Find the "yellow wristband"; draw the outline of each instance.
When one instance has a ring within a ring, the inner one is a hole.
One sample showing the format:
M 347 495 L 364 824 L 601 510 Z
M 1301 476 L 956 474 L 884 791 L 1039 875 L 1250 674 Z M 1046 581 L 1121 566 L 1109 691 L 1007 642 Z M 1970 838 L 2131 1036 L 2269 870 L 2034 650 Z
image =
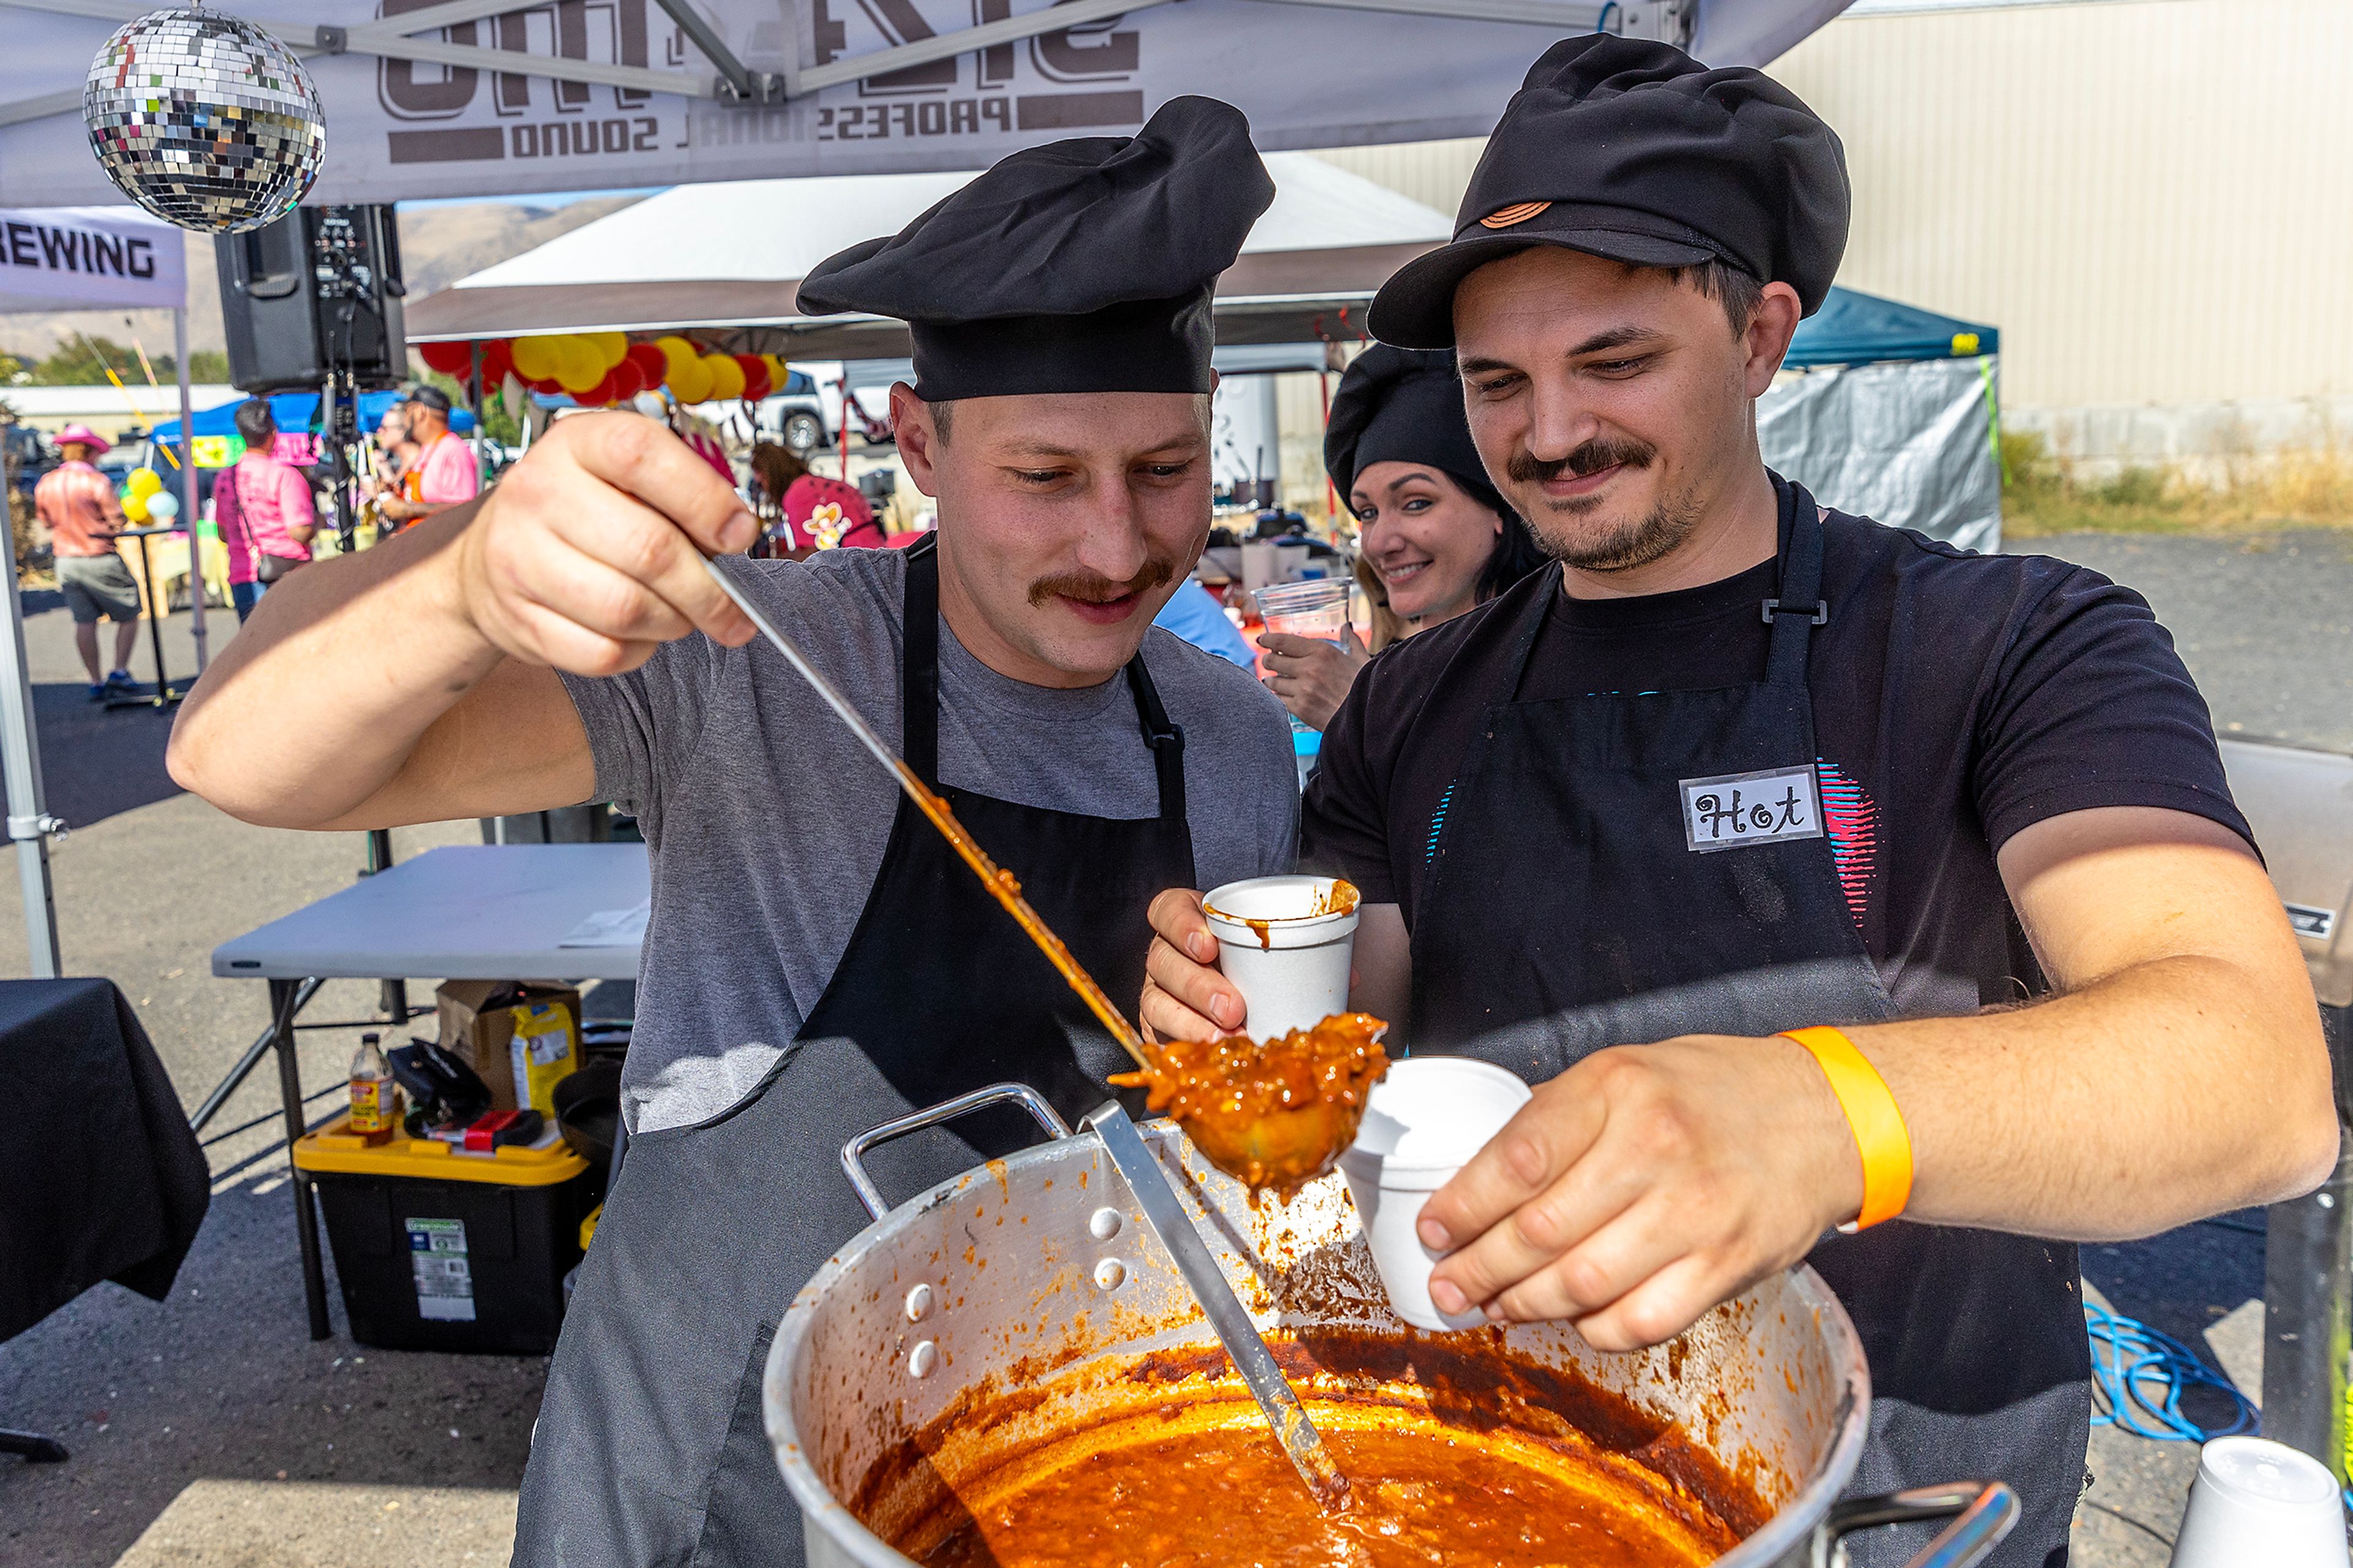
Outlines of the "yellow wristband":
M 1894 1096 L 1878 1071 L 1846 1036 L 1836 1027 L 1816 1026 L 1786 1031 L 1782 1035 L 1809 1049 L 1820 1064 L 1851 1126 L 1862 1159 L 1864 1192 L 1860 1214 L 1855 1220 L 1837 1228 L 1849 1235 L 1899 1215 L 1907 1205 L 1913 1175 L 1913 1152 L 1909 1135 Z

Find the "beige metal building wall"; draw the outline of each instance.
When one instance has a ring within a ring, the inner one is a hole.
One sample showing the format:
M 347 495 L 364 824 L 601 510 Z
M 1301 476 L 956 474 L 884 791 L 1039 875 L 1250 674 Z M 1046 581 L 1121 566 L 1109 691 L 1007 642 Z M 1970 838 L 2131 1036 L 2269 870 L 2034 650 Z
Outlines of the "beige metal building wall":
M 2353 0 L 2092 0 L 1842 17 L 1769 68 L 1841 132 L 1854 179 L 1857 219 L 1840 282 L 2000 328 L 2005 402 L 2015 409 L 2205 404 L 2353 396 Z M 1335 163 L 1450 212 L 1456 206 L 1480 144 L 1460 142 L 1325 153 Z

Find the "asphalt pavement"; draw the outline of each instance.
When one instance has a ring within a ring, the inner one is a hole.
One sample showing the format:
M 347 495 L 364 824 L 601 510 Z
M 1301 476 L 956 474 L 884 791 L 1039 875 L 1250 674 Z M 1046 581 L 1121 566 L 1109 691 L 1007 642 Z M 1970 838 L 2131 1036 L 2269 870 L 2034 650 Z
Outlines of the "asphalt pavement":
M 0 1349 L 0 1425 L 49 1431 L 74 1450 L 69 1464 L 35 1467 L 0 1458 L 0 1562 L 15 1567 L 369 1568 L 504 1561 L 514 1499 L 545 1369 L 542 1359 L 365 1352 L 351 1343 L 333 1300 L 334 1338 L 307 1339 L 274 1088 L 260 1075 L 222 1112 L 213 1145 L 214 1206 L 170 1300 L 161 1304 L 102 1285 Z M 289 833 L 241 825 L 172 786 L 162 766 L 168 712 L 90 705 L 63 612 L 37 601 L 26 624 L 49 806 L 75 829 L 54 855 L 60 938 L 69 973 L 109 975 L 125 989 L 191 1108 L 264 1026 L 262 985 L 210 977 L 207 954 L 216 943 L 348 884 L 364 862 L 360 836 Z M 2175 634 L 2224 731 L 2353 749 L 2353 533 L 2307 531 L 2234 538 L 2075 536 L 2033 542 L 2032 548 L 2092 565 L 2144 591 Z M 2130 1246 L 2085 1248 L 2086 1280 L 2115 1307 L 2211 1350 L 2210 1328 L 2239 1322 L 2263 1286 L 2259 1215 L 2235 1215 Z M 2095 1432 L 2094 1486 L 2078 1520 L 2078 1568 L 2156 1568 L 2164 1563 L 2195 1449 Z M 321 1110 L 332 1103 L 357 1035 L 349 1028 L 306 1035 L 301 1072 Z M 374 1018 L 376 986 L 343 981 L 327 986 L 308 1015 L 321 1020 Z M 21 911 L 0 898 L 0 975 L 26 973 Z M 480 839 L 468 821 L 401 831 L 396 854 Z M 194 658 L 185 612 L 165 624 L 166 666 L 184 680 Z M 214 612 L 212 647 L 226 643 L 235 619 Z M 2252 1385 L 2255 1365 L 2242 1355 L 2228 1370 Z M 428 1001 L 433 977 L 418 977 L 411 1000 Z M 144 635 L 133 669 L 153 677 Z

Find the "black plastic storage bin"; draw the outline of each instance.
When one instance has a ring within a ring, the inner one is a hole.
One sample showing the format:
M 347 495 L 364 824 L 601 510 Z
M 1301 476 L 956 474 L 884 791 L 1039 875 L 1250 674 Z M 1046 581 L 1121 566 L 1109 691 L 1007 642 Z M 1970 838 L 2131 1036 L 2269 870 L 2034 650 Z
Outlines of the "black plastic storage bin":
M 592 1167 L 560 1142 L 543 1148 L 501 1148 L 489 1154 L 469 1154 L 437 1141 L 399 1138 L 372 1146 L 340 1121 L 299 1141 L 293 1163 L 317 1191 L 353 1338 L 360 1344 L 388 1349 L 543 1354 L 555 1345 L 564 1310 L 563 1279 L 581 1259 L 581 1223 L 599 1195 Z

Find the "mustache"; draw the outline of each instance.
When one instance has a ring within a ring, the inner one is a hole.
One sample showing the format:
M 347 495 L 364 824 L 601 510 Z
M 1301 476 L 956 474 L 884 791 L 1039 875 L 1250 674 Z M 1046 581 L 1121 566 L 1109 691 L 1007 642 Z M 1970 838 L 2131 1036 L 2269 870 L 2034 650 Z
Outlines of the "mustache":
M 1090 603 L 1105 603 L 1133 595 L 1146 593 L 1173 580 L 1176 574 L 1175 563 L 1166 558 L 1149 557 L 1134 578 L 1122 582 L 1091 572 L 1060 574 L 1036 581 L 1027 594 L 1032 606 L 1041 606 L 1054 597 L 1068 597 Z
M 1548 461 L 1537 459 L 1524 447 L 1514 450 L 1506 464 L 1507 477 L 1515 483 L 1550 482 L 1566 472 L 1580 478 L 1616 465 L 1637 468 L 1648 468 L 1657 456 L 1656 447 L 1640 440 L 1596 438 L 1584 443 L 1561 458 Z

